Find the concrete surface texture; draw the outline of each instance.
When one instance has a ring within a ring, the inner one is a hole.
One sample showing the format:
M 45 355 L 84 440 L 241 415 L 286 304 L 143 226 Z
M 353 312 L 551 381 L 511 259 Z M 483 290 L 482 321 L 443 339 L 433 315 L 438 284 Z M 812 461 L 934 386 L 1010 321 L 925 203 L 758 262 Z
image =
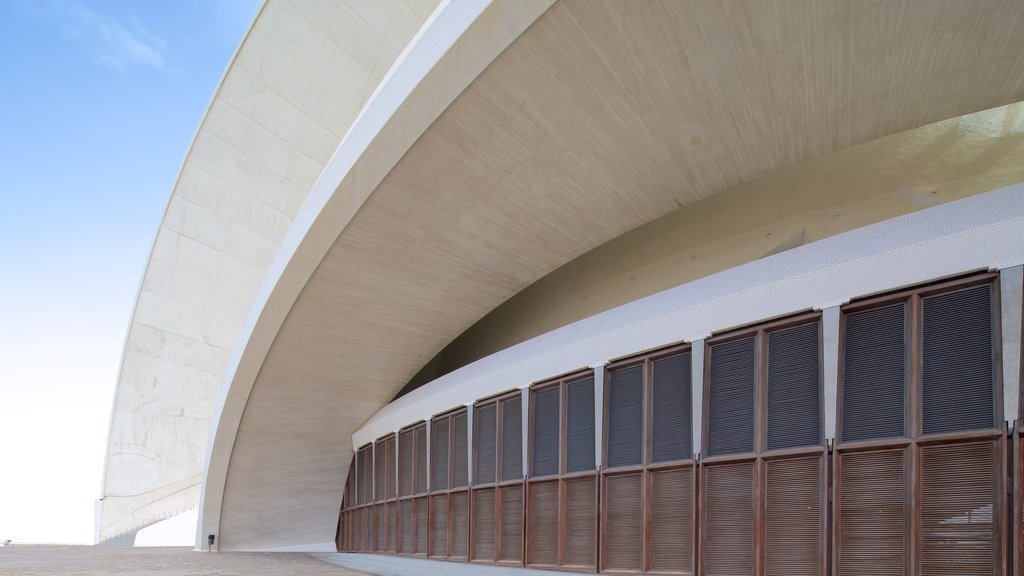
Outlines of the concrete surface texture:
M 0 574 L 7 576 L 85 576 L 117 574 L 127 576 L 138 576 L 154 574 L 165 576 L 287 576 L 295 575 L 312 576 L 354 576 L 362 573 L 333 565 L 303 553 L 249 553 L 213 554 L 196 552 L 189 548 L 111 548 L 84 546 L 60 546 L 56 547 L 0 547 Z

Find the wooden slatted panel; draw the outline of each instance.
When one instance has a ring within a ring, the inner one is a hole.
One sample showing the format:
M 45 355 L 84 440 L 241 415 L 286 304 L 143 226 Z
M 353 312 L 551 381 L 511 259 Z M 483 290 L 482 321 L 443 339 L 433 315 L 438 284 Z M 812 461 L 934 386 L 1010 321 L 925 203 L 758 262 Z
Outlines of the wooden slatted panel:
M 710 373 L 708 407 L 708 454 L 715 455 L 750 452 L 753 448 L 756 363 L 755 340 L 752 336 L 743 339 L 717 344 L 710 346 Z
M 844 320 L 842 404 L 842 441 L 851 441 L 900 436 L 904 436 L 905 376 L 906 359 L 905 330 L 905 304 L 899 303 L 846 315 Z
M 840 572 L 842 576 L 898 576 L 903 574 L 904 555 L 904 450 L 891 450 L 882 452 L 845 454 L 840 456 L 840 495 L 839 548 Z
M 753 576 L 753 496 L 754 464 L 749 462 L 734 464 L 709 466 L 705 468 L 706 490 L 706 512 L 703 517 L 706 533 L 706 575 L 711 576 Z
M 405 500 L 400 502 L 400 552 L 405 553 L 413 553 L 414 549 L 413 536 L 415 520 L 414 522 L 413 505 L 412 500 Z
M 359 511 L 360 527 L 359 550 L 364 552 L 371 550 L 372 534 L 372 527 L 371 518 L 369 514 L 369 509 L 365 508 L 361 508 Z
M 531 439 L 533 443 L 531 474 L 537 476 L 559 473 L 560 396 L 560 388 L 556 386 L 535 392 L 533 399 L 533 419 Z
M 540 483 L 530 485 L 529 512 L 528 516 L 530 524 L 528 550 L 528 565 L 556 565 L 558 561 L 558 537 L 559 485 L 557 481 Z
M 374 544 L 374 551 L 384 551 L 386 546 L 387 532 L 386 533 L 387 524 L 386 509 L 384 504 L 379 504 L 374 507 L 376 517 L 375 521 L 376 529 L 376 540 Z
M 988 284 L 951 293 L 925 298 L 923 302 L 922 360 L 922 429 L 925 434 L 992 428 L 995 424 L 995 367 L 993 353 L 993 337 L 992 286 Z
M 476 457 L 474 470 L 475 484 L 493 483 L 495 480 L 497 446 L 496 441 L 497 420 L 495 403 L 480 407 L 477 407 L 474 415 L 475 425 L 474 452 Z
M 415 518 L 414 541 L 414 552 L 418 554 L 425 554 L 427 550 L 427 532 L 428 524 L 427 520 L 428 514 L 428 499 L 424 497 L 415 499 L 414 514 Z
M 501 481 L 522 479 L 522 431 L 521 398 L 517 397 L 501 402 L 502 448 Z
M 622 466 L 637 465 L 642 463 L 643 434 L 643 411 L 644 365 L 640 364 L 610 371 L 608 399 L 607 467 L 612 468 Z
M 419 494 L 427 492 L 427 436 L 425 426 L 415 430 L 416 456 L 416 461 L 414 474 L 415 486 L 415 493 Z
M 375 484 L 374 497 L 375 501 L 380 502 L 386 499 L 385 493 L 386 489 L 387 470 L 386 467 L 388 461 L 386 443 L 383 441 L 379 441 L 375 444 L 374 471 L 374 480 Z
M 370 461 L 367 457 L 370 451 L 368 448 L 363 448 L 358 451 L 358 480 L 357 484 L 358 496 L 358 505 L 366 504 L 372 496 L 372 491 L 370 487 L 372 480 L 372 475 L 370 467 Z
M 657 471 L 651 473 L 651 563 L 650 570 L 672 572 L 693 573 L 693 468 L 675 470 Z
M 566 473 L 590 470 L 595 469 L 595 423 L 594 382 L 592 377 L 567 383 Z
M 822 441 L 820 405 L 821 401 L 820 322 L 809 323 L 768 333 L 767 372 L 767 449 L 775 449 L 814 445 L 820 445 Z
M 604 477 L 606 506 L 605 513 L 604 568 L 611 570 L 641 571 L 643 531 L 641 503 L 643 474 L 629 474 Z
M 386 551 L 394 553 L 397 549 L 397 518 L 398 502 L 389 502 L 387 505 L 387 516 L 388 520 L 387 535 Z
M 596 566 L 597 536 L 597 492 L 596 479 L 592 477 L 565 480 L 566 502 L 565 566 L 592 567 Z
M 386 493 L 388 499 L 394 499 L 396 496 L 397 479 L 396 474 L 396 444 L 395 435 L 390 435 L 386 441 L 387 467 Z
M 467 424 L 468 420 L 467 415 L 463 412 L 453 417 L 452 422 L 453 447 L 452 462 L 452 488 L 460 488 L 468 485 L 468 444 L 467 440 L 468 436 Z
M 429 555 L 433 557 L 446 557 L 448 554 L 447 545 L 448 523 L 448 497 L 446 493 L 441 495 L 435 495 L 431 497 L 431 511 L 430 515 L 431 525 L 431 533 Z
M 821 532 L 822 464 L 822 456 L 789 460 L 773 460 L 766 462 L 766 517 L 765 542 L 766 576 L 821 576 L 822 536 Z
M 412 430 L 408 430 L 401 433 L 399 444 L 399 460 L 400 464 L 399 475 L 399 495 L 406 496 L 413 494 L 413 473 L 414 463 L 413 454 L 414 436 Z
M 995 561 L 995 525 L 993 512 L 996 504 L 995 445 L 991 442 L 973 444 L 926 447 L 922 449 L 922 477 L 921 574 L 928 576 L 974 576 L 991 575 L 998 572 L 999 567 Z
M 458 558 L 468 558 L 469 536 L 469 496 L 468 492 L 458 492 L 450 495 L 451 516 L 452 530 L 452 538 L 450 556 Z
M 652 402 L 652 462 L 663 462 L 690 458 L 692 454 L 692 440 L 691 352 L 680 354 L 653 361 Z
M 432 474 L 431 483 L 431 491 L 447 490 L 448 486 L 449 462 L 449 418 L 443 418 L 433 422 L 432 427 L 433 442 L 431 449 Z
M 496 510 L 495 489 L 475 490 L 473 496 L 474 500 L 473 511 L 474 516 L 472 529 L 474 534 L 474 542 L 473 559 L 491 561 L 495 560 L 495 546 Z
M 520 562 L 522 558 L 523 512 L 523 490 L 521 486 L 508 486 L 500 489 L 501 506 L 500 547 L 500 560 Z

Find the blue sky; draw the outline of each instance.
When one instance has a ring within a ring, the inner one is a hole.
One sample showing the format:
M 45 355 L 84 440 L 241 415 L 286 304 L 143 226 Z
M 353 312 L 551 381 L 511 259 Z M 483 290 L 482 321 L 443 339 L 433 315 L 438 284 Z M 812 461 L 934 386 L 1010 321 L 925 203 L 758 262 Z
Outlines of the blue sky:
M 92 543 L 94 502 L 99 495 L 109 415 L 124 337 L 143 269 L 168 197 L 194 133 L 225 68 L 261 4 L 261 0 L 0 0 L 0 289 L 0 540 Z

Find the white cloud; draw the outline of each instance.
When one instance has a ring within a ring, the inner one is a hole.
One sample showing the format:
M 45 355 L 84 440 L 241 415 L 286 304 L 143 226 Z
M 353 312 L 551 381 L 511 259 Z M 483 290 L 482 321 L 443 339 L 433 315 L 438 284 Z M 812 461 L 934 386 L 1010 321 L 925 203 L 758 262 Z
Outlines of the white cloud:
M 166 65 L 163 53 L 167 44 L 134 20 L 125 25 L 113 16 L 96 12 L 78 3 L 57 2 L 53 4 L 54 14 L 64 25 L 64 32 L 92 53 L 101 62 L 123 72 L 133 67 L 140 66 L 164 69 Z

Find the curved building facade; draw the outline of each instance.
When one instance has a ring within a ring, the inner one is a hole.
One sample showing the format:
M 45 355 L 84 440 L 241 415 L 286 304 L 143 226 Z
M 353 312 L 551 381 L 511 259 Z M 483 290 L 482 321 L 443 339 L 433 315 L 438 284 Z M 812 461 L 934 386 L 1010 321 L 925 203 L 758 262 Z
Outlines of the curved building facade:
M 1020 564 L 1021 512 L 1019 419 L 1024 196 L 1024 9 L 1016 2 L 588 2 L 575 0 L 303 3 L 269 0 L 243 44 L 196 138 L 157 240 L 129 335 L 112 428 L 99 536 L 116 537 L 163 513 L 200 506 L 197 547 L 230 550 L 342 551 L 330 560 L 374 572 L 446 571 L 473 563 L 523 569 L 699 574 L 1011 574 Z M 228 241 L 244 221 L 199 219 L 199 207 L 238 211 L 236 189 L 291 203 L 268 242 Z M 231 267 L 180 250 L 192 241 L 231 254 L 263 246 L 246 282 L 226 277 Z M 188 287 L 194 268 L 214 275 L 207 291 L 196 286 L 162 319 L 146 320 L 151 299 Z M 321 139 L 264 102 L 305 103 L 296 113 L 335 117 Z M 203 138 L 257 147 L 236 163 L 201 150 Z M 275 135 L 317 162 L 291 162 L 256 135 Z M 204 327 L 235 309 L 213 354 Z M 176 233 L 176 261 L 165 263 L 163 237 Z M 290 66 L 267 65 L 275 46 L 295 60 Z M 342 60 L 371 73 L 353 85 Z M 210 205 L 191 199 L 200 178 Z M 184 377 L 202 363 L 202 381 Z M 178 335 L 144 340 L 155 329 Z M 139 345 L 151 362 L 135 365 Z

